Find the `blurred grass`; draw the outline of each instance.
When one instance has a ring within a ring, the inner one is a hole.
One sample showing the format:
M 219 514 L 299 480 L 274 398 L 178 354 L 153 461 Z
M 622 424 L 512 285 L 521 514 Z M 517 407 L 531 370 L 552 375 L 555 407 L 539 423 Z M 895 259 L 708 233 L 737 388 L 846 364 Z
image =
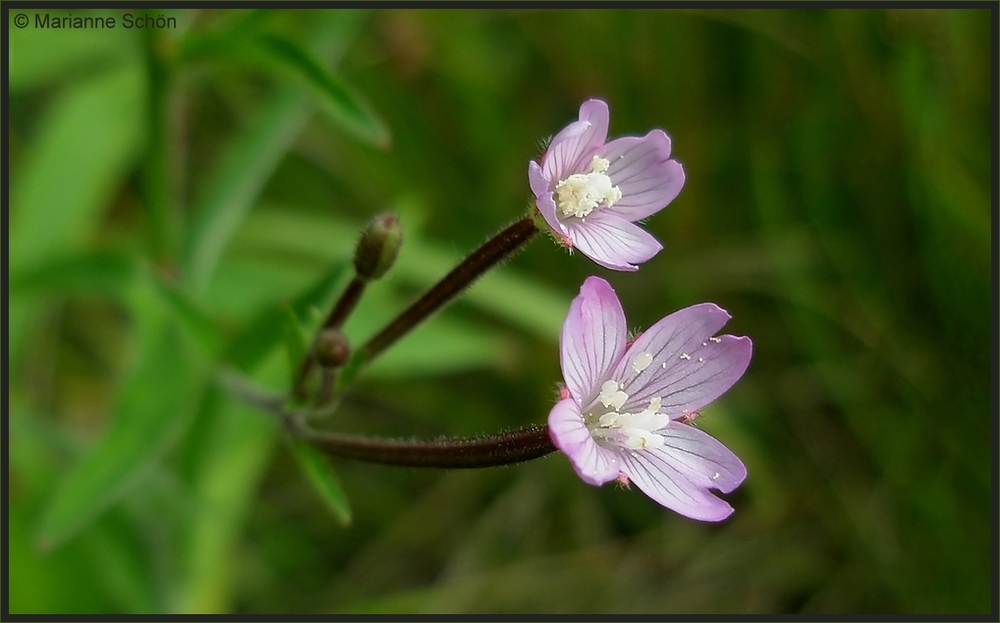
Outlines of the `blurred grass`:
M 991 99 L 993 9 L 710 10 L 174 10 L 176 31 L 50 31 L 10 28 L 8 145 L 10 156 L 8 403 L 10 612 L 335 612 L 986 613 L 994 611 L 995 503 L 992 316 Z M 701 525 L 666 512 L 635 491 L 582 485 L 561 456 L 483 472 L 432 472 L 332 461 L 353 520 L 345 529 L 264 416 L 224 395 L 211 370 L 224 357 L 259 382 L 286 388 L 289 373 L 279 318 L 295 300 L 298 321 L 314 324 L 334 291 L 361 224 L 380 210 L 397 210 L 405 230 L 403 253 L 386 280 L 374 285 L 345 330 L 357 345 L 480 241 L 523 213 L 529 194 L 525 171 L 540 138 L 558 131 L 591 95 L 610 102 L 612 136 L 665 128 L 688 177 L 676 202 L 646 224 L 666 247 L 636 275 L 612 274 L 539 239 L 368 369 L 330 425 L 398 437 L 482 433 L 544 420 L 559 378 L 557 336 L 564 311 L 586 274 L 605 275 L 620 293 L 632 327 L 649 325 L 672 310 L 707 299 L 734 315 L 726 331 L 754 338 L 754 359 L 746 377 L 698 422 L 744 458 L 751 476 L 730 498 L 738 512 L 722 525 Z

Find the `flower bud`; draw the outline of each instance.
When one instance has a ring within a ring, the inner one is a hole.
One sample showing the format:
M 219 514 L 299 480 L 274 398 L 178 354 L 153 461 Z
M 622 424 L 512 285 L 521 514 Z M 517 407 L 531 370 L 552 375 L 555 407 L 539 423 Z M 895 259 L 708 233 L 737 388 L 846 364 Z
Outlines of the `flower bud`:
M 341 331 L 331 328 L 321 330 L 314 343 L 314 351 L 317 362 L 323 367 L 329 369 L 339 368 L 346 364 L 350 357 L 350 348 L 347 340 Z
M 376 280 L 382 277 L 394 263 L 398 254 L 402 241 L 402 231 L 398 218 L 390 214 L 384 214 L 376 217 L 367 225 L 358 244 L 354 258 L 354 264 L 357 276 L 364 280 Z

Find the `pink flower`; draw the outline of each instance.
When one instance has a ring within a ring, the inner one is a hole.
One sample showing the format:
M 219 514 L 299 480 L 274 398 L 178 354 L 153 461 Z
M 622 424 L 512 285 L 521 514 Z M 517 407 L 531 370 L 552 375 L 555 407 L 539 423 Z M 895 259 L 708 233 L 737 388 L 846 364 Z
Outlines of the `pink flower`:
M 539 163 L 529 162 L 529 182 L 536 199 L 536 207 L 557 238 L 567 246 L 576 248 L 600 265 L 613 270 L 635 271 L 638 263 L 647 261 L 662 249 L 662 244 L 634 223 L 661 210 L 677 196 L 684 184 L 685 176 L 681 164 L 669 158 L 671 148 L 670 139 L 662 130 L 653 130 L 643 137 L 622 137 L 606 143 L 609 118 L 608 105 L 601 100 L 591 99 L 581 104 L 578 121 L 570 124 L 554 137 Z
M 730 388 L 744 374 L 751 356 L 752 344 L 748 337 L 713 336 L 731 318 L 727 312 L 710 302 L 685 308 L 660 320 L 628 345 L 625 314 L 612 287 L 600 277 L 587 278 L 570 308 L 561 333 L 561 366 L 566 383 L 561 399 L 550 412 L 548 422 L 551 437 L 556 447 L 568 456 L 577 474 L 587 483 L 598 486 L 616 479 L 624 484 L 631 482 L 658 503 L 692 519 L 718 522 L 733 513 L 730 504 L 710 493 L 709 488 L 729 493 L 744 480 L 747 470 L 736 455 L 709 435 L 688 424 L 702 408 Z

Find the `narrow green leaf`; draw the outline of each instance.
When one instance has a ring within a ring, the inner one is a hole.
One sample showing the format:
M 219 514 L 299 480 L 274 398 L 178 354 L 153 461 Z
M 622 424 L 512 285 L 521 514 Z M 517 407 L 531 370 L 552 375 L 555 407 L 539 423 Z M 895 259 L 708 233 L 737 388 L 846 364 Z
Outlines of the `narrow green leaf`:
M 113 598 L 117 606 L 124 611 L 144 614 L 158 611 L 155 586 L 153 584 L 153 574 L 139 552 L 135 551 L 135 535 L 129 534 L 132 527 L 117 517 L 114 509 L 110 512 L 89 531 L 82 536 L 80 540 L 88 553 L 93 565 L 92 572 L 96 574 L 109 597 Z M 117 522 L 109 521 L 118 518 Z
M 160 275 L 156 273 L 152 278 L 158 293 L 162 298 L 166 308 L 173 313 L 175 317 L 194 339 L 205 355 L 211 359 L 223 350 L 224 336 L 216 321 L 184 292 Z
M 129 66 L 95 78 L 78 82 L 61 94 L 41 120 L 38 134 L 19 169 L 19 176 L 11 184 L 11 212 L 9 226 L 8 274 L 13 278 L 23 271 L 32 271 L 52 258 L 77 252 L 89 243 L 101 221 L 100 217 L 115 189 L 130 169 L 143 141 L 141 123 L 144 89 L 139 67 Z M 36 312 L 34 302 L 23 300 L 12 302 L 8 323 L 10 360 L 17 360 L 30 332 L 29 326 Z
M 295 441 L 292 445 L 292 450 L 297 459 L 300 466 L 317 493 L 331 512 L 341 525 L 346 526 L 350 524 L 352 518 L 352 514 L 348 501 L 339 481 L 325 456 L 307 444 Z
M 377 146 L 386 147 L 390 140 L 389 130 L 358 94 L 351 89 L 334 71 L 323 66 L 315 57 L 292 40 L 272 35 L 262 35 L 252 42 L 263 54 L 266 63 L 301 81 L 312 89 L 321 98 L 326 110 L 337 125 L 359 138 Z
M 204 193 L 196 202 L 193 221 L 183 244 L 181 263 L 183 277 L 199 298 L 207 290 L 219 259 L 234 233 L 248 213 L 273 172 L 308 121 L 312 113 L 307 97 L 296 88 L 289 87 L 278 94 L 262 112 L 255 123 L 233 141 L 224 154 L 218 171 Z M 352 40 L 359 23 L 354 13 L 318 12 L 316 30 L 308 47 L 329 55 L 332 51 L 336 57 L 346 52 L 345 44 Z M 227 47 L 223 41 L 217 48 Z
M 70 77 L 77 79 L 85 72 L 101 72 L 127 61 L 137 48 L 137 39 L 134 32 L 123 28 L 107 29 L 56 29 L 35 27 L 35 15 L 49 15 L 50 19 L 67 15 L 65 11 L 47 10 L 27 13 L 32 22 L 28 28 L 10 28 L 8 36 L 8 86 L 12 94 L 57 83 Z
M 9 261 L 12 274 L 31 268 L 50 257 L 69 253 L 82 247 L 92 236 L 101 222 L 100 213 L 106 208 L 115 188 L 130 169 L 143 139 L 142 123 L 145 89 L 139 68 L 131 66 L 84 82 L 64 93 L 42 121 L 40 134 L 27 158 L 17 184 L 12 187 Z
M 125 386 L 113 413 L 110 428 L 91 453 L 66 476 L 43 514 L 37 533 L 37 540 L 43 548 L 55 547 L 73 536 L 129 491 L 173 445 L 190 421 L 199 377 L 197 363 L 188 355 L 181 333 L 173 323 L 164 323 L 159 329 L 157 338 L 143 353 L 138 368 Z
M 359 94 L 352 89 L 334 70 L 325 66 L 311 53 L 296 41 L 278 35 L 266 33 L 253 33 L 252 29 L 242 28 L 221 36 L 204 35 L 188 37 L 182 51 L 182 57 L 187 60 L 214 59 L 228 60 L 281 76 L 290 81 L 306 86 L 323 104 L 323 109 L 335 125 L 363 141 L 383 148 L 389 146 L 391 137 L 389 129 Z
M 9 293 L 13 296 L 29 296 L 33 294 L 62 293 L 92 293 L 97 292 L 114 295 L 123 295 L 133 282 L 137 272 L 137 265 L 133 258 L 119 251 L 100 250 L 62 258 L 55 258 L 33 268 L 11 277 Z
M 291 376 L 290 382 L 293 386 L 297 381 L 299 367 L 303 361 L 308 348 L 308 338 L 306 332 L 299 319 L 290 305 L 284 305 L 284 311 L 282 329 L 289 361 Z
M 185 534 L 182 550 L 185 568 L 169 610 L 175 612 L 221 613 L 230 611 L 233 577 L 236 570 L 233 548 L 257 491 L 257 486 L 263 475 L 276 438 L 274 423 L 252 407 L 231 399 L 224 399 L 205 417 L 215 422 L 199 446 L 201 450 L 191 488 L 198 505 Z M 256 366 L 252 379 L 261 385 L 274 386 L 287 377 L 279 353 L 273 351 L 272 356 Z
M 182 272 L 196 294 L 202 294 L 207 287 L 219 258 L 232 235 L 248 212 L 274 170 L 308 120 L 309 112 L 301 95 L 293 92 L 284 92 L 275 98 L 262 113 L 258 121 L 233 142 L 223 157 L 223 162 L 213 181 L 194 207 L 194 219 L 186 237 L 182 258 Z

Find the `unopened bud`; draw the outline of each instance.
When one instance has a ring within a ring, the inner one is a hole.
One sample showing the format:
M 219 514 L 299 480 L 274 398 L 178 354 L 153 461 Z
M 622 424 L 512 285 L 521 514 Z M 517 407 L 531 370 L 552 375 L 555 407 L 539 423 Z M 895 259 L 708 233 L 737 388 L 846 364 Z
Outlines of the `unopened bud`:
M 355 253 L 354 264 L 357 276 L 365 280 L 375 280 L 381 278 L 395 262 L 402 242 L 402 231 L 398 218 L 390 214 L 384 214 L 376 217 L 368 224 L 363 232 Z
M 316 360 L 323 368 L 334 369 L 344 366 L 350 358 L 350 348 L 347 340 L 343 333 L 336 329 L 328 328 L 322 330 L 315 339 L 314 349 Z

